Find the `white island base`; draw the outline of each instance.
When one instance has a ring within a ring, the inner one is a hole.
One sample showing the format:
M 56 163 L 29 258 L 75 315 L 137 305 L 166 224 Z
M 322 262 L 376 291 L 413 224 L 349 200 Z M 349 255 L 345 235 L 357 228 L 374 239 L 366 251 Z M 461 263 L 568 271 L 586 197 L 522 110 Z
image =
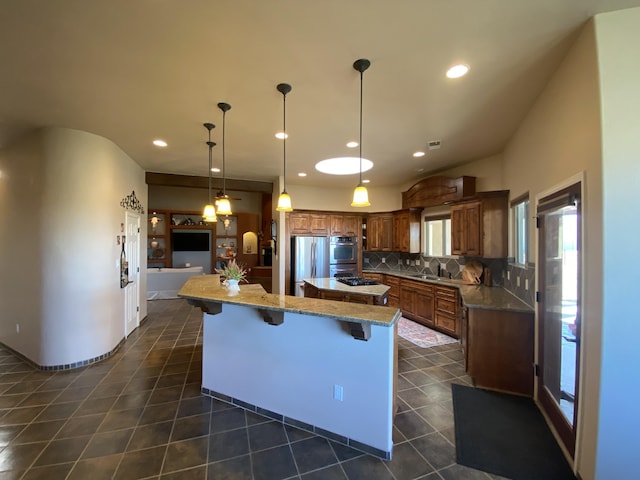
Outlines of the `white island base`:
M 209 296 L 209 313 L 204 313 L 202 392 L 214 397 L 348 445 L 384 459 L 391 459 L 394 404 L 395 359 L 396 355 L 395 336 L 397 320 L 386 325 L 370 324 L 371 332 L 367 341 L 354 338 L 349 320 L 292 311 L 285 307 L 274 313 L 281 316 L 276 325 L 268 323 L 263 309 L 245 305 L 236 296 L 231 304 L 218 297 L 219 303 Z M 308 300 L 299 297 L 296 302 Z M 389 307 L 362 307 L 376 309 Z M 388 309 L 391 318 L 394 311 Z

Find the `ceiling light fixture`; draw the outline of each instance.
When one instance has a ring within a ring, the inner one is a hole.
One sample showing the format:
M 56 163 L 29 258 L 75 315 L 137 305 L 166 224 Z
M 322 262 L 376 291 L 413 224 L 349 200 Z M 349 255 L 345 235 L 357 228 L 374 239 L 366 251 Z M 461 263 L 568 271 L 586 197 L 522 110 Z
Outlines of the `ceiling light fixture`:
M 447 70 L 446 75 L 447 77 L 452 79 L 459 78 L 467 74 L 469 70 L 469 66 L 464 64 L 459 64 L 453 66 Z
M 299 172 L 298 175 L 300 177 L 306 177 L 307 175 L 307 173 L 303 172 Z
M 360 109 L 359 116 L 360 120 L 359 125 L 359 146 L 360 168 L 359 184 L 357 186 L 354 191 L 353 200 L 350 206 L 359 207 L 363 207 L 370 206 L 370 203 L 368 199 L 368 192 L 362 181 L 362 123 L 363 114 L 362 116 L 363 93 L 363 73 L 370 67 L 370 61 L 366 59 L 358 59 L 353 63 L 353 68 L 359 72 L 360 72 Z
M 290 196 L 286 190 L 286 140 L 287 136 L 286 131 L 286 96 L 292 89 L 291 85 L 284 83 L 277 84 L 277 90 L 283 95 L 283 130 L 282 134 L 283 148 L 283 190 L 279 197 L 276 211 L 289 212 L 293 210 Z
M 226 193 L 226 179 L 225 156 L 226 158 L 225 149 L 226 119 L 226 112 L 232 108 L 228 103 L 221 102 L 216 105 L 223 111 L 223 121 L 222 144 L 222 163 L 223 185 L 223 195 L 217 199 L 217 215 L 230 215 L 232 214 L 229 197 Z
M 425 156 L 425 152 L 421 151 L 417 151 L 413 153 L 413 157 L 417 158 Z
M 154 139 L 152 143 L 156 146 L 164 148 L 165 147 L 168 145 L 166 141 L 159 139 Z
M 208 166 L 208 202 L 205 206 L 203 212 L 203 221 L 210 223 L 217 222 L 215 208 L 212 201 L 211 186 L 212 180 L 211 176 L 212 168 L 212 150 L 216 143 L 211 141 L 211 130 L 216 126 L 211 123 L 203 123 L 204 127 L 208 130 L 208 140 L 206 143 L 209 149 Z
M 359 144 L 358 142 L 354 141 L 350 141 L 345 145 L 349 148 L 354 148 L 358 146 Z

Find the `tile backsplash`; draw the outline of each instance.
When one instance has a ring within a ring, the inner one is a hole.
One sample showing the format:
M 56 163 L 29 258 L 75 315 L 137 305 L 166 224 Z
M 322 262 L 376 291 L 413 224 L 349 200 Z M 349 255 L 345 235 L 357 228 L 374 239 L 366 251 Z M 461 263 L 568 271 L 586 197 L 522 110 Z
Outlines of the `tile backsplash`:
M 442 268 L 441 276 L 448 277 L 450 273 L 451 278 L 460 279 L 464 265 L 471 260 L 476 260 L 491 269 L 493 286 L 503 286 L 507 263 L 507 259 L 488 259 L 473 257 L 432 257 L 415 254 L 392 252 L 365 252 L 363 259 L 363 269 L 374 269 L 380 271 L 391 271 L 413 273 L 438 274 L 438 264 Z
M 413 254 L 394 252 L 365 252 L 363 258 L 363 270 L 372 269 L 380 271 L 432 274 L 436 275 L 438 271 L 438 265 L 441 265 L 442 271 L 441 275 L 448 277 L 451 273 L 451 278 L 460 279 L 464 265 L 471 260 L 477 260 L 484 266 L 490 268 L 493 286 L 503 287 L 528 305 L 534 308 L 535 300 L 535 264 L 530 263 L 525 266 L 515 265 L 512 258 L 489 259 L 473 257 L 431 257 L 418 254 Z

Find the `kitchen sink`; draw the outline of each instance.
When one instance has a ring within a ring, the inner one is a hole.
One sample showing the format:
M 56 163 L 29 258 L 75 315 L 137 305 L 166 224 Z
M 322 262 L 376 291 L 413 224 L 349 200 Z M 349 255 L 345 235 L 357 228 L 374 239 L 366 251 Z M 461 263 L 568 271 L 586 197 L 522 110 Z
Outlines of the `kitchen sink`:
M 425 280 L 438 281 L 442 280 L 442 278 L 437 276 L 438 275 L 430 274 L 414 274 L 413 277 Z

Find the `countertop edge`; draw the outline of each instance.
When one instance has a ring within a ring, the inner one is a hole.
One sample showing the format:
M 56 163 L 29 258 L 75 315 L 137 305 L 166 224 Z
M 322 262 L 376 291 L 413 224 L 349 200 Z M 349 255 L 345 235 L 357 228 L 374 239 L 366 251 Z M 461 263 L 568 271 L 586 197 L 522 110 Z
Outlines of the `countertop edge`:
M 246 293 L 242 293 L 243 284 L 240 288 L 241 293 L 233 296 L 229 295 L 224 287 L 215 286 L 212 282 L 208 280 L 207 275 L 195 276 L 188 279 L 177 294 L 179 298 L 203 302 L 222 303 L 251 307 L 260 310 L 295 313 L 305 315 L 310 315 L 336 319 L 342 321 L 391 327 L 397 323 L 401 315 L 401 311 L 385 306 L 376 306 L 292 296 L 267 293 L 259 284 L 252 284 Z M 372 309 L 387 309 L 385 310 L 375 310 L 381 319 L 371 319 Z M 350 313 L 340 313 L 339 309 L 348 309 Z
M 383 271 L 372 269 L 365 269 L 362 273 L 374 273 L 394 276 L 414 281 L 457 288 L 459 291 L 464 305 L 468 308 L 494 310 L 501 310 L 526 313 L 534 313 L 535 309 L 521 300 L 511 292 L 501 287 L 490 287 L 482 285 L 466 285 L 448 281 L 448 279 L 435 280 L 425 279 L 401 272 L 389 271 Z M 509 298 L 505 304 L 505 295 Z

